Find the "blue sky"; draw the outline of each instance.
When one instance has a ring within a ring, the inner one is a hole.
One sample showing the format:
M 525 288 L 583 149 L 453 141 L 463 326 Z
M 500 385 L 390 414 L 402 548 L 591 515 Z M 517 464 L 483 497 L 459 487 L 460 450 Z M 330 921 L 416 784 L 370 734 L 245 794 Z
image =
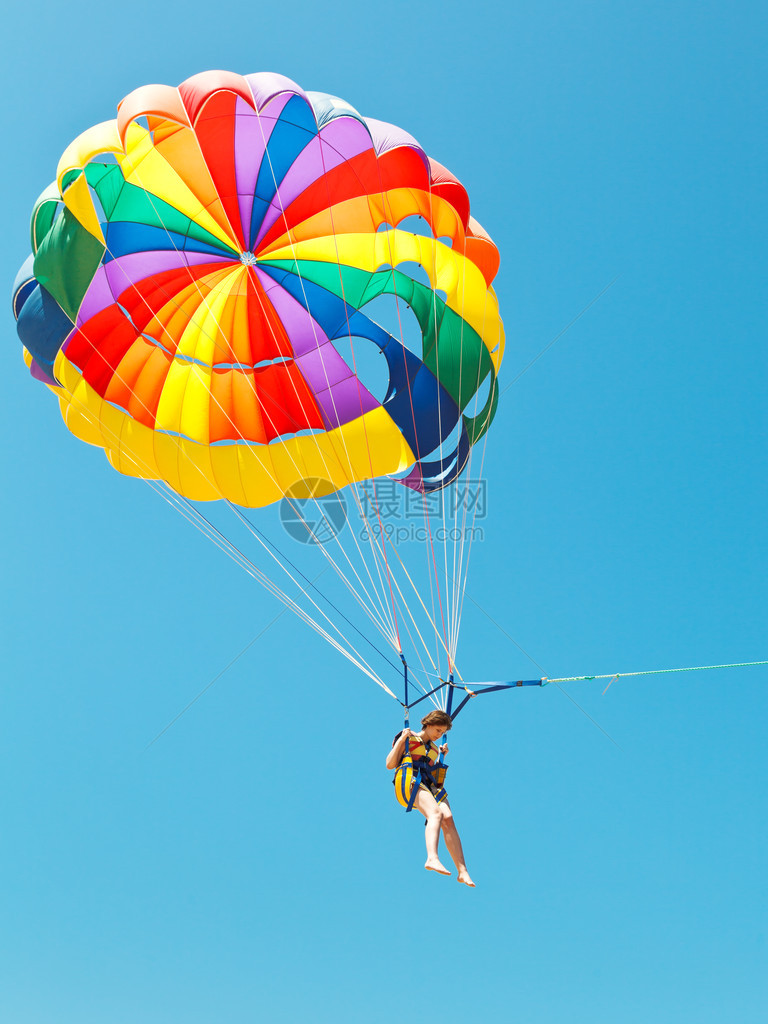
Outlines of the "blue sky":
M 396 807 L 383 760 L 399 720 L 395 704 L 295 620 L 279 618 L 154 745 L 146 745 L 276 617 L 280 606 L 138 482 L 122 478 L 63 428 L 55 403 L 27 374 L 8 310 L 2 359 L 4 588 L 0 838 L 0 1016 L 14 1024 L 389 1021 L 413 1005 L 450 1023 L 489 1018 L 538 1024 L 763 1021 L 768 1013 L 765 742 L 768 672 L 762 668 L 617 681 L 603 697 L 600 683 L 554 687 L 515 691 L 473 703 L 452 732 L 450 793 L 477 891 L 423 872 L 422 825 Z M 487 445 L 488 516 L 472 557 L 468 591 L 505 631 L 472 606 L 465 615 L 459 654 L 473 679 L 561 676 L 766 659 L 766 622 L 765 9 L 756 3 L 425 3 L 290 5 L 142 3 L 93 7 L 76 0 L 63 11 L 33 2 L 9 15 L 3 59 L 5 243 L 0 257 L 8 289 L 28 250 L 28 213 L 68 142 L 144 82 L 178 83 L 200 69 L 275 70 L 405 128 L 468 186 L 473 210 L 503 254 L 496 285 L 508 338 L 501 384 L 511 382 L 586 306 L 591 306 L 505 394 Z

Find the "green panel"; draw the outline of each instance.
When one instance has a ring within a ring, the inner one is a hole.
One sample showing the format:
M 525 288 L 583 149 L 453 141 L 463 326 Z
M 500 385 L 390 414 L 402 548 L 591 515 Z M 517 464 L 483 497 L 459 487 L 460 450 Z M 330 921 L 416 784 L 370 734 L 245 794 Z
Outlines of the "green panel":
M 61 187 L 61 194 L 63 195 L 72 183 L 78 179 L 83 172 L 83 168 L 77 168 L 66 172 L 62 178 Z
M 136 222 L 184 235 L 220 249 L 237 254 L 238 250 L 227 246 L 218 238 L 199 226 L 172 206 L 140 187 L 126 182 L 119 165 L 91 164 L 86 168 L 87 180 L 97 193 L 108 221 Z
M 494 371 L 492 370 L 491 388 L 488 399 L 484 407 L 476 417 L 462 417 L 468 433 L 470 444 L 474 444 L 486 433 L 493 421 L 498 407 L 499 395 L 498 381 Z
M 45 236 L 51 228 L 58 206 L 62 202 L 57 183 L 53 181 L 40 196 L 33 207 L 30 224 L 31 242 L 32 251 L 36 252 Z
M 425 335 L 424 361 L 461 408 L 465 408 L 493 366 L 487 347 L 474 329 L 446 305 L 441 322 L 437 325 L 436 344 Z M 435 331 L 435 324 L 429 323 L 430 330 Z
M 34 260 L 34 273 L 37 280 L 48 290 L 71 320 L 75 321 L 84 295 L 100 263 L 105 250 L 104 245 L 86 230 L 69 210 L 64 208 L 39 247 Z
M 428 287 L 397 270 L 380 270 L 373 273 L 355 268 L 321 261 L 265 260 L 264 264 L 288 271 L 321 286 L 339 297 L 343 297 L 350 306 L 359 309 L 382 294 L 393 294 L 404 301 L 414 312 L 422 332 L 422 359 L 441 384 L 463 410 L 493 367 L 489 351 L 477 332 Z

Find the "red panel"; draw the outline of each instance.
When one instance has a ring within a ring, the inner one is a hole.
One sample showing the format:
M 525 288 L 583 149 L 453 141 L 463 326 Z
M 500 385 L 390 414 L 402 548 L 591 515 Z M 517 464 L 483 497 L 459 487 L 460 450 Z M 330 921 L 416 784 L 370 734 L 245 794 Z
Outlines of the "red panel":
M 143 338 L 138 338 L 123 358 L 107 388 L 105 398 L 125 409 L 136 421 L 154 429 L 157 409 L 167 375 L 173 358 L 160 348 Z
M 390 189 L 408 187 L 428 190 L 429 182 L 423 160 L 412 147 L 402 147 L 387 152 L 377 159 L 373 149 L 368 150 L 330 170 L 327 174 L 319 178 L 291 203 L 285 212 L 285 219 L 280 218 L 261 241 L 259 249 L 263 249 L 286 233 L 286 220 L 289 227 L 294 227 L 315 214 L 347 199 L 364 195 L 380 195 Z
M 136 339 L 136 331 L 129 321 L 117 307 L 111 306 L 86 322 L 80 329 L 72 335 L 65 349 L 67 357 L 79 368 L 86 381 L 103 397 L 114 373 L 121 360 Z
M 294 351 L 289 338 L 284 327 L 254 271 L 249 267 L 248 284 L 248 303 L 250 358 L 251 363 L 255 365 L 262 361 L 280 358 L 293 357 Z
M 253 96 L 244 78 L 236 73 L 224 71 L 208 71 L 192 76 L 179 86 L 178 90 L 193 125 L 201 108 L 209 96 L 220 90 L 226 90 L 237 94 L 253 108 L 254 104 Z
M 195 130 L 199 145 L 232 229 L 242 249 L 247 249 L 240 218 L 235 169 L 235 112 L 237 97 L 233 92 L 217 92 L 205 102 L 196 122 Z
M 308 428 L 323 428 L 323 422 L 315 400 L 299 370 L 294 363 L 281 363 L 259 368 L 254 375 L 254 382 L 262 412 L 266 436 L 269 440 Z
M 467 228 L 470 212 L 469 198 L 465 188 L 453 173 L 433 159 L 429 158 L 430 166 L 432 192 L 448 201 L 456 211 L 460 218 L 465 229 Z
M 129 312 L 139 331 L 143 331 L 152 318 L 190 284 L 218 271 L 229 269 L 229 264 L 216 263 L 180 268 L 175 268 L 146 278 L 131 286 L 121 293 L 118 300 Z M 200 286 L 205 294 L 210 290 Z
M 216 369 L 212 375 L 209 435 L 211 442 L 243 439 L 263 444 L 267 441 L 257 396 L 254 389 L 252 375 L 239 370 L 225 369 Z

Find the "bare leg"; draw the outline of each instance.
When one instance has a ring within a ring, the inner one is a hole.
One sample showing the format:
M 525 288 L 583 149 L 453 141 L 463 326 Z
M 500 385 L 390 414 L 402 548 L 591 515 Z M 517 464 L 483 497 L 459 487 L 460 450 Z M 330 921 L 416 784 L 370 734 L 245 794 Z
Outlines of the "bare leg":
M 457 880 L 471 887 L 476 887 L 469 874 L 465 863 L 462 845 L 451 810 L 446 800 L 441 806 L 442 818 L 441 824 L 444 838 L 450 855 L 457 869 L 458 875 Z
M 420 788 L 413 805 L 426 817 L 425 837 L 427 853 L 425 868 L 443 875 L 449 875 L 450 873 L 439 860 L 438 851 L 438 846 L 442 817 L 441 809 L 431 794 L 425 790 Z

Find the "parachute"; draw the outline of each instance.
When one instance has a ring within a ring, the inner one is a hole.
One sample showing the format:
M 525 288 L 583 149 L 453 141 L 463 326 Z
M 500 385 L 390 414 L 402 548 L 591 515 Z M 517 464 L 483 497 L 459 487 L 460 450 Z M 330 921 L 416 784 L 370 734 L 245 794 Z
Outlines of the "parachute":
M 31 224 L 32 253 L 17 277 L 12 301 L 27 366 L 56 396 L 67 428 L 80 439 L 101 448 L 118 472 L 158 483 L 198 523 L 208 520 L 189 503 L 225 500 L 257 535 L 243 511 L 288 501 L 292 506 L 346 490 L 361 514 L 383 523 L 376 482 L 391 481 L 424 499 L 435 494 L 445 513 L 445 493 L 463 474 L 494 419 L 505 336 L 492 283 L 499 267 L 499 250 L 471 214 L 468 194 L 460 182 L 399 127 L 362 116 L 346 102 L 321 92 L 306 92 L 284 76 L 213 71 L 195 75 L 176 88 L 155 84 L 136 89 L 119 104 L 116 119 L 93 126 L 73 141 L 59 161 L 56 180 L 35 203 Z M 453 673 L 467 564 L 463 546 L 468 508 L 453 502 L 454 534 L 444 539 L 445 566 L 439 566 L 429 521 L 430 596 L 413 579 L 384 529 L 368 529 L 369 563 L 363 570 L 326 551 L 343 583 L 395 652 L 404 658 L 399 621 L 411 622 L 427 675 L 441 672 L 404 594 L 439 635 L 438 649 Z M 349 657 L 350 631 L 328 620 L 303 572 L 269 551 L 307 599 L 301 613 Z M 235 549 L 242 565 L 264 582 L 268 575 Z M 299 605 L 272 581 L 269 588 L 297 611 Z M 373 512 L 364 510 L 366 481 L 374 498 Z M 361 658 L 355 662 L 383 685 L 378 673 Z M 213 536 L 232 555 L 232 542 Z

